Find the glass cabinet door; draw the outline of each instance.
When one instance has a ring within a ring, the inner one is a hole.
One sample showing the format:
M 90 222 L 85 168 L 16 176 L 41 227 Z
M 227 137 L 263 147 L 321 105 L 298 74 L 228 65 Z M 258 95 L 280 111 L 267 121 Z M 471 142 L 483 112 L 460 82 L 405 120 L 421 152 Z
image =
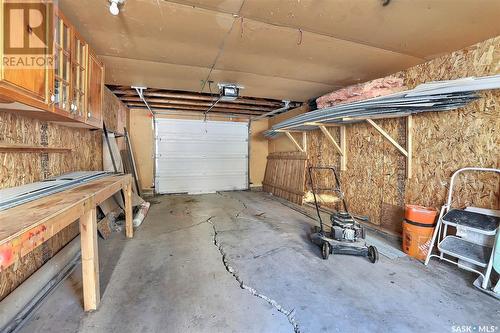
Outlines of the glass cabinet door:
M 86 105 L 87 85 L 87 44 L 75 33 L 73 37 L 72 64 L 72 94 L 71 105 L 70 107 L 73 113 L 78 117 L 84 118 L 86 114 L 87 104 Z
M 70 28 L 59 15 L 56 14 L 54 25 L 55 25 L 54 44 L 54 55 L 55 53 L 54 62 L 54 90 L 52 98 L 51 96 L 52 101 L 58 109 L 69 113 L 71 111 L 70 106 L 70 89 L 71 67 L 71 33 Z

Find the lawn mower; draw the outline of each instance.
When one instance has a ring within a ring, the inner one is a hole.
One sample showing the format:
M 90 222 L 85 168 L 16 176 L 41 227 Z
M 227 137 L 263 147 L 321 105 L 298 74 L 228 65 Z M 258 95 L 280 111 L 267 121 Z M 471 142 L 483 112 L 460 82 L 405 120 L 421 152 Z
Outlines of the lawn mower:
M 310 166 L 308 170 L 314 202 L 319 222 L 319 226 L 314 226 L 311 231 L 310 237 L 312 242 L 320 246 L 323 259 L 327 260 L 330 254 L 338 254 L 360 256 L 366 257 L 373 263 L 377 262 L 379 258 L 378 250 L 373 246 L 367 246 L 365 240 L 365 231 L 362 225 L 350 214 L 341 188 L 339 179 L 335 170 L 333 167 L 314 167 Z M 317 191 L 330 191 L 335 192 L 341 201 L 344 210 L 335 212 L 330 216 L 330 224 L 323 222 L 321 215 L 317 197 Z M 332 171 L 335 181 L 335 187 L 326 189 L 315 187 L 312 173 L 319 170 L 328 170 Z M 326 231 L 326 225 L 331 229 Z

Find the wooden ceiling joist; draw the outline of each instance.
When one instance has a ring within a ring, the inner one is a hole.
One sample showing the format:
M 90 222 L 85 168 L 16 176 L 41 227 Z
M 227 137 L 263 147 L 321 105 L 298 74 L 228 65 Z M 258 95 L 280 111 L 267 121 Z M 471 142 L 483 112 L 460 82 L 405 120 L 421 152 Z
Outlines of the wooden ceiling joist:
M 262 116 L 279 109 L 286 110 L 284 101 L 263 98 L 245 97 L 239 97 L 233 101 L 219 101 L 219 96 L 215 94 L 200 93 L 185 91 L 176 91 L 150 88 L 143 91 L 144 98 L 151 108 L 158 110 L 170 111 L 213 112 L 231 114 L 236 114 L 258 116 Z M 112 92 L 124 103 L 131 108 L 141 108 L 145 107 L 144 102 L 133 88 L 122 86 L 109 86 Z M 301 102 L 289 102 L 288 109 L 300 106 Z M 276 114 L 282 113 L 278 111 Z
M 151 104 L 176 105 L 183 105 L 209 107 L 215 103 L 211 101 L 199 101 L 174 99 L 154 98 L 146 97 L 147 102 Z M 272 111 L 273 109 L 268 107 L 264 107 L 247 105 L 228 103 L 223 102 L 219 102 L 215 105 L 222 108 L 237 109 L 251 110 L 260 111 Z M 133 102 L 142 102 L 141 97 L 127 97 L 121 97 L 122 102 L 126 103 Z
M 144 97 L 154 97 L 180 99 L 210 101 L 216 101 L 219 97 L 215 95 L 187 92 L 170 91 L 166 90 L 149 89 L 144 92 Z M 277 100 L 246 97 L 241 97 L 231 103 L 265 106 L 273 108 L 278 108 L 282 106 L 283 102 Z M 136 96 L 136 91 L 127 87 L 110 86 L 111 91 L 120 98 L 127 96 Z M 295 103 L 297 107 L 301 103 Z
M 150 104 L 150 107 L 155 111 L 185 111 L 205 112 L 209 109 L 202 107 L 184 106 L 170 106 L 154 104 Z M 213 107 L 209 112 L 225 113 L 230 114 L 255 115 L 260 115 L 261 113 L 257 111 L 248 110 L 228 109 Z M 146 108 L 144 104 L 138 103 L 132 103 L 128 105 L 131 109 L 137 108 Z

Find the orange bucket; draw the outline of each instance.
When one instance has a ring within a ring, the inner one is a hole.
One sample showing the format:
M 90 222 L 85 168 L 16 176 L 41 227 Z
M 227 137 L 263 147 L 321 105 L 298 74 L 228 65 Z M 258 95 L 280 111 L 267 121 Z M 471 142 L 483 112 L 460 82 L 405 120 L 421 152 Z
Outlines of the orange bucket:
M 435 226 L 435 220 L 438 212 L 434 208 L 430 208 L 416 205 L 406 205 L 405 214 L 405 221 L 403 221 L 403 251 L 414 258 L 421 260 L 425 259 L 429 250 L 430 243 Z

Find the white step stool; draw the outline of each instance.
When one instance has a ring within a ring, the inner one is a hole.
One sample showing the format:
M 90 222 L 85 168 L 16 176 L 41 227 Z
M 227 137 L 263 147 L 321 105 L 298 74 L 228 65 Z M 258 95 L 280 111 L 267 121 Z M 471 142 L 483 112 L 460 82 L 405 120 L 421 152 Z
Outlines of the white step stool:
M 437 224 L 431 242 L 425 265 L 428 265 L 431 257 L 437 257 L 441 259 L 457 265 L 463 269 L 477 273 L 483 278 L 481 286 L 484 290 L 488 288 L 494 258 L 493 251 L 495 244 L 500 223 L 500 217 L 493 211 L 484 210 L 472 208 L 464 210 L 451 208 L 454 181 L 459 173 L 467 171 L 492 172 L 500 174 L 500 169 L 484 168 L 464 168 L 455 172 L 451 179 L 447 203 L 442 207 Z M 448 234 L 448 226 L 456 228 L 458 234 L 454 235 Z M 469 235 L 481 235 L 486 241 L 479 242 Z M 437 242 L 438 253 L 433 255 L 432 251 Z

